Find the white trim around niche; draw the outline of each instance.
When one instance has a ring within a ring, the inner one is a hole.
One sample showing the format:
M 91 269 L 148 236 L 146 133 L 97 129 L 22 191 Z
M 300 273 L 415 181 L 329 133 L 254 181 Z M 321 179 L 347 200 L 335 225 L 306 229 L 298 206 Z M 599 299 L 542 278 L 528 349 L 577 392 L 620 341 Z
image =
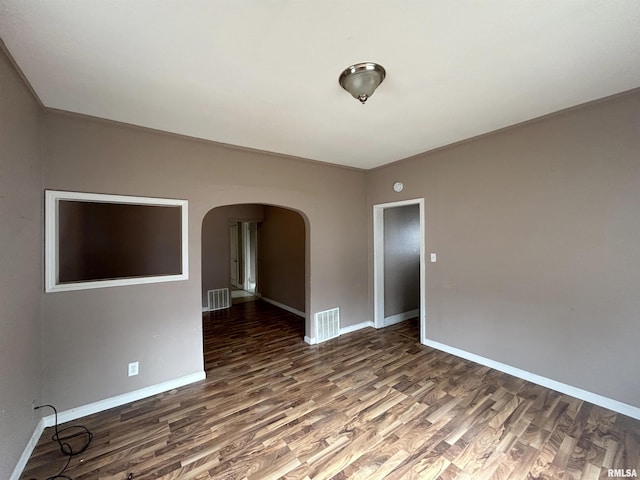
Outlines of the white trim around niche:
M 119 195 L 47 190 L 45 196 L 45 293 L 107 287 L 187 280 L 189 276 L 188 243 L 188 201 L 184 200 L 161 198 Z M 67 283 L 59 283 L 58 272 L 58 219 L 59 203 L 65 200 L 122 204 L 130 204 L 156 206 L 177 206 L 181 208 L 181 251 L 182 273 L 178 274 L 115 279 Z

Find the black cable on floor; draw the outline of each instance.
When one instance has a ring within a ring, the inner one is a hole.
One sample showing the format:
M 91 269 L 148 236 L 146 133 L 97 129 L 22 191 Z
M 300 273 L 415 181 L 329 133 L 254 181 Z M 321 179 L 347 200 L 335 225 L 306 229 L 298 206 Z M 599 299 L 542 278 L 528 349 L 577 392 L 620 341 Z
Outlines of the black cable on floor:
M 71 477 L 64 475 L 64 473 L 70 464 L 71 458 L 84 452 L 88 447 L 94 435 L 84 426 L 72 426 L 61 429 L 58 429 L 58 422 L 57 411 L 55 407 L 48 404 L 33 407 L 36 409 L 47 407 L 53 409 L 55 417 L 55 433 L 52 437 L 52 440 L 58 443 L 61 453 L 68 456 L 67 462 L 63 469 L 56 475 L 48 477 L 46 480 L 64 479 L 71 480 Z M 86 436 L 86 441 L 79 449 L 74 450 L 69 441 L 80 436 Z

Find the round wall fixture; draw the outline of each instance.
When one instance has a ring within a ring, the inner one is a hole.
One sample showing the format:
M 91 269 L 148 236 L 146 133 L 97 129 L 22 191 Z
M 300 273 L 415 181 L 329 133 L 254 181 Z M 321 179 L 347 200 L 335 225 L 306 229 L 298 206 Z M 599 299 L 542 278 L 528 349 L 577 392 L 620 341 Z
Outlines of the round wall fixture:
M 404 186 L 402 182 L 395 182 L 393 185 L 393 187 L 394 191 L 399 192 L 400 192 L 403 190 Z
M 370 62 L 365 62 L 351 65 L 341 73 L 339 77 L 339 84 L 355 98 L 364 104 L 382 82 L 386 75 L 385 69 L 380 65 Z

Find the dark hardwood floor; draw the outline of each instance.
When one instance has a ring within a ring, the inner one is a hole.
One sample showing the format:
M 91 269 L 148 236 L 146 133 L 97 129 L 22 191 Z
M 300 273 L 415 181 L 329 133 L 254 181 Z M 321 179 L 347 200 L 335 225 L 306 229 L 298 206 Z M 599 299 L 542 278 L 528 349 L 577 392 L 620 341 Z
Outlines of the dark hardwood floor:
M 417 319 L 380 330 L 366 329 L 312 347 L 303 342 L 304 320 L 260 301 L 203 316 L 207 380 L 72 422 L 85 424 L 96 436 L 86 453 L 72 459 L 66 474 L 77 480 L 98 479 L 125 480 L 131 472 L 133 479 L 370 479 L 528 479 L 591 480 L 608 478 L 608 468 L 640 469 L 640 422 L 630 418 L 419 344 Z M 52 429 L 46 429 L 21 478 L 42 480 L 58 472 L 66 461 L 50 438 Z

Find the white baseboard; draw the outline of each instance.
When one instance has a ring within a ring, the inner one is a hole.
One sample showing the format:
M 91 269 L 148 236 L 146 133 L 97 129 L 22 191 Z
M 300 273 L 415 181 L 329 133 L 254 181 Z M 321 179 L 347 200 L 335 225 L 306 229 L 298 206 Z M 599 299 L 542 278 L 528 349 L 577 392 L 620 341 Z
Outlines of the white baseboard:
M 317 341 L 315 337 L 313 338 L 306 336 L 305 335 L 304 340 L 305 342 L 310 345 L 314 345 L 317 344 Z
M 303 312 L 281 303 L 266 297 L 261 297 L 262 300 L 289 312 L 299 316 L 303 318 L 306 318 L 306 314 Z
M 154 395 L 196 382 L 206 378 L 206 372 L 202 371 L 172 380 L 116 396 L 96 402 L 64 411 L 58 413 L 58 423 L 60 424 L 77 419 L 112 408 L 139 400 Z M 19 480 L 26 465 L 45 428 L 50 427 L 55 425 L 55 415 L 53 414 L 41 418 L 23 452 L 9 480 Z
M 203 371 L 177 378 L 172 380 L 116 396 L 64 411 L 58 413 L 58 423 L 60 424 L 113 408 L 161 393 L 205 379 L 206 375 L 204 371 Z M 45 427 L 53 426 L 55 422 L 55 416 L 52 414 L 43 419 L 45 422 Z
M 424 339 L 422 343 L 425 345 L 480 364 L 551 389 L 594 404 L 631 417 L 640 420 L 640 408 L 591 392 L 545 377 L 499 362 L 444 344 L 432 340 Z
M 374 323 L 371 321 L 366 321 L 357 324 L 341 328 L 340 329 L 340 335 L 346 334 L 349 333 L 365 328 L 370 327 L 374 327 Z
M 418 317 L 420 313 L 420 309 L 417 309 L 406 312 L 404 312 L 387 317 L 384 317 L 383 321 L 384 327 L 388 326 L 393 325 L 412 318 Z
M 10 480 L 19 480 L 27 464 L 29 459 L 39 440 L 45 428 L 45 419 L 41 418 L 29 440 L 24 450 L 9 479 Z

